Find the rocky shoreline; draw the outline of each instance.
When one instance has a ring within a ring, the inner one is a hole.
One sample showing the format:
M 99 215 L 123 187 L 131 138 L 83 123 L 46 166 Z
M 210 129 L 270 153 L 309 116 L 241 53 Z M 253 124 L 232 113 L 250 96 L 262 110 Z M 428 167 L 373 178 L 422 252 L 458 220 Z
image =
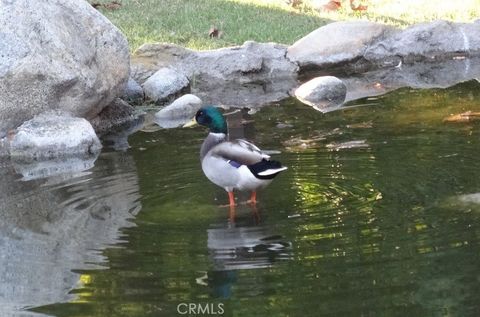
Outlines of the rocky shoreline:
M 93 155 L 101 149 L 97 136 L 104 140 L 115 134 L 120 135 L 115 141 L 118 148 L 124 148 L 128 134 L 138 130 L 143 123 L 142 114 L 133 106 L 147 102 L 162 106 L 170 104 L 155 116 L 155 122 L 165 128 L 176 127 L 186 120 L 202 104 L 217 104 L 226 107 L 260 107 L 293 96 L 317 110 L 324 112 L 337 109 L 346 102 L 368 96 L 379 95 L 401 87 L 429 88 L 450 86 L 459 82 L 480 78 L 480 23 L 459 23 L 440 21 L 415 25 L 403 30 L 386 25 L 365 21 L 335 22 L 319 28 L 290 46 L 273 43 L 260 43 L 249 41 L 240 46 L 207 51 L 195 51 L 171 44 L 145 44 L 130 57 L 126 37 L 96 10 L 84 1 L 53 0 L 46 5 L 34 4 L 35 14 L 26 14 L 33 4 L 27 0 L 21 0 L 5 4 L 0 15 L 0 22 L 4 27 L 0 34 L 0 38 L 4 44 L 0 49 L 0 155 L 22 160 L 43 160 L 67 156 Z

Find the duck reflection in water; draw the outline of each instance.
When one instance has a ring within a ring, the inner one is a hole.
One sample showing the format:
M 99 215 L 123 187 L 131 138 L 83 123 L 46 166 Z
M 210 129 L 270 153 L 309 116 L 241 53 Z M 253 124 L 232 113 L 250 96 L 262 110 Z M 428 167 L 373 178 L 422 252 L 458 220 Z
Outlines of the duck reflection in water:
M 290 259 L 291 243 L 285 240 L 282 236 L 275 234 L 265 221 L 261 219 L 259 210 L 254 206 L 248 204 L 237 206 L 236 222 L 226 221 L 212 225 L 212 228 L 207 230 L 207 244 L 210 256 L 214 268 L 201 277 L 197 278 L 197 283 L 203 285 L 209 286 L 213 297 L 226 299 L 231 297 L 232 293 L 232 287 L 237 281 L 237 271 L 242 270 L 260 269 L 272 267 L 279 261 Z

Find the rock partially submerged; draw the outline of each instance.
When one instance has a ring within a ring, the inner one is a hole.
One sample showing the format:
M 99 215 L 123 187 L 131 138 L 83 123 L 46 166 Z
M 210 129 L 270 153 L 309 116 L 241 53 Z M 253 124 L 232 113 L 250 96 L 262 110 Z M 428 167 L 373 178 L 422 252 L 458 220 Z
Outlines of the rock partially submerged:
M 123 94 L 121 98 L 127 101 L 127 102 L 136 103 L 141 103 L 144 101 L 145 95 L 143 89 L 134 79 L 130 78 L 129 78 Z
M 419 89 L 447 88 L 466 81 L 475 80 L 480 77 L 480 57 L 474 57 L 472 58 L 456 58 L 434 63 L 425 61 L 412 64 L 404 64 L 399 67 L 377 69 L 359 74 L 342 74 L 338 77 L 346 86 L 346 96 L 343 104 L 336 108 L 329 108 L 328 111 L 346 108 L 348 102 L 368 97 L 372 97 L 382 95 L 400 88 L 407 87 Z M 324 72 L 308 72 L 303 75 L 310 78 Z M 377 104 L 374 100 L 369 104 L 362 103 L 362 106 Z
M 10 154 L 13 160 L 17 160 L 29 162 L 53 159 L 61 157 L 67 157 L 76 156 L 83 157 L 92 155 L 100 151 L 102 146 L 91 124 L 86 119 L 73 117 L 68 114 L 55 112 L 56 113 L 44 113 L 36 116 L 32 119 L 23 123 L 15 132 L 9 144 Z
M 336 108 L 344 102 L 347 90 L 345 84 L 339 79 L 333 76 L 324 76 L 320 77 L 317 77 L 305 83 L 295 90 L 295 96 L 302 102 L 313 107 L 315 109 L 324 112 L 331 108 Z
M 122 94 L 129 75 L 129 50 L 127 40 L 120 31 L 86 1 L 57 0 L 45 1 L 15 0 L 17 1 L 1 1 L 0 20 L 0 137 L 5 136 L 8 130 L 15 128 L 35 115 L 52 109 L 56 109 L 68 112 L 75 116 L 92 118 L 97 114 L 115 98 Z
M 155 114 L 155 122 L 160 126 L 164 128 L 172 128 L 177 127 L 183 124 L 192 119 L 196 112 L 201 108 L 202 104 L 202 100 L 196 96 L 191 94 L 187 94 L 179 98 L 169 105 L 163 108 Z
M 117 150 L 125 150 L 129 148 L 128 137 L 142 127 L 145 113 L 141 111 L 136 110 L 124 100 L 118 98 L 104 109 L 97 117 L 90 121 L 97 134 L 101 136 L 104 145 Z
M 146 97 L 155 102 L 163 101 L 167 98 L 180 92 L 184 88 L 189 85 L 189 81 L 185 74 L 174 69 L 170 67 L 165 67 L 160 69 L 156 72 L 144 82 L 143 87 Z
M 96 117 L 90 121 L 96 133 L 101 136 L 106 134 L 111 133 L 124 127 L 137 120 L 139 115 L 132 106 L 123 100 L 117 97 L 111 104 L 104 108 L 100 114 Z

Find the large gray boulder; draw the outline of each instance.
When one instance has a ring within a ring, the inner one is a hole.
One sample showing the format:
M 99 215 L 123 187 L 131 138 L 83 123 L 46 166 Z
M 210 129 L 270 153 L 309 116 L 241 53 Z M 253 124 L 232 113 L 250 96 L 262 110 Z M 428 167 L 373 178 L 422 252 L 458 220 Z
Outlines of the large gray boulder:
M 195 83 L 192 87 L 191 92 L 196 94 L 207 104 L 221 104 L 233 107 L 257 107 L 288 98 L 291 90 L 298 85 L 297 78 L 298 66 L 290 61 L 285 57 L 287 47 L 281 44 L 269 43 L 259 43 L 247 40 L 242 46 L 202 52 L 198 52 L 196 56 L 188 66 L 195 79 Z
M 381 38 L 397 31 L 395 28 L 382 24 L 365 21 L 342 21 L 328 24 L 310 33 L 290 46 L 287 51 L 287 58 L 296 63 L 302 68 L 306 67 L 319 68 L 346 63 L 362 57 L 364 53 L 370 45 Z
M 384 66 L 398 65 L 400 62 L 405 63 L 411 63 L 421 61 L 427 61 L 444 60 L 460 54 L 468 56 L 478 56 L 480 53 L 480 27 L 474 23 L 457 23 L 439 20 L 433 22 L 414 25 L 383 40 L 379 41 L 370 47 L 365 51 L 364 58 L 369 61 Z
M 86 157 L 98 153 L 101 149 L 101 144 L 91 124 L 86 119 L 73 117 L 64 113 L 51 112 L 38 115 L 32 119 L 25 122 L 17 129 L 11 139 L 9 147 L 12 158 L 16 160 L 20 160 L 28 162 L 38 160 L 48 160 L 61 157 L 82 156 Z
M 15 0 L 15 1 L 0 1 L 0 137 L 4 136 L 8 130 L 18 126 L 35 115 L 49 109 L 59 109 L 80 117 L 92 118 L 97 114 L 116 97 L 122 94 L 129 75 L 129 51 L 126 39 L 117 28 L 89 4 L 82 0 L 47 0 L 43 1 Z
M 312 32 L 298 41 L 288 48 L 287 57 L 293 62 L 297 63 L 302 70 L 315 68 L 319 69 L 331 67 L 344 67 L 355 73 L 368 71 L 380 67 L 390 67 L 422 61 L 444 61 L 456 57 L 474 57 L 480 55 L 480 29 L 477 23 L 457 23 L 438 20 L 433 22 L 414 25 L 404 30 L 400 30 L 390 26 L 366 21 L 335 22 L 322 27 Z
M 228 81 L 250 82 L 260 79 L 270 79 L 294 76 L 299 68 L 285 57 L 287 47 L 283 45 L 274 43 L 259 43 L 252 41 L 247 41 L 241 46 L 230 47 L 213 50 L 195 51 L 171 44 L 161 43 L 143 45 L 135 52 L 132 58 L 132 77 L 140 83 L 144 83 L 147 79 L 159 70 L 168 67 L 184 74 L 191 80 L 197 82 L 208 79 L 214 79 Z
M 157 82 L 163 78 L 157 75 L 158 70 L 166 73 L 165 69 L 169 69 L 168 76 L 172 78 L 185 76 L 189 80 L 190 92 L 196 94 L 206 103 L 219 104 L 234 106 L 254 106 L 280 100 L 289 96 L 288 91 L 298 85 L 296 81 L 298 66 L 285 58 L 287 46 L 273 43 L 258 43 L 249 41 L 240 46 L 204 51 L 194 51 L 170 44 L 147 44 L 139 48 L 132 57 L 132 77 L 143 85 L 146 95 L 156 101 L 167 96 L 153 93 L 160 90 L 153 85 L 153 78 Z M 171 90 L 170 95 L 177 93 L 181 90 L 179 85 L 176 91 Z M 164 78 L 162 82 L 167 82 Z
M 252 41 L 247 41 L 241 46 L 208 51 L 201 51 L 196 53 L 194 58 L 190 59 L 185 67 L 189 74 L 195 75 L 196 80 L 213 80 L 234 81 L 244 83 L 250 83 L 254 81 L 260 80 L 290 77 L 295 75 L 298 67 L 285 58 L 286 50 L 286 46 L 274 43 L 259 43 Z

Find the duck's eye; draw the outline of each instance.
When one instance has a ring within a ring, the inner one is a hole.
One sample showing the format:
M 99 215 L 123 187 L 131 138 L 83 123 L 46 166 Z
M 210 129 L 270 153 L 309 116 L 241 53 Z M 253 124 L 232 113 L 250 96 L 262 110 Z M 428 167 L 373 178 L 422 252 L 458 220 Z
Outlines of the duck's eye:
M 199 113 L 199 116 L 202 116 L 203 114 L 203 112 L 201 110 Z

